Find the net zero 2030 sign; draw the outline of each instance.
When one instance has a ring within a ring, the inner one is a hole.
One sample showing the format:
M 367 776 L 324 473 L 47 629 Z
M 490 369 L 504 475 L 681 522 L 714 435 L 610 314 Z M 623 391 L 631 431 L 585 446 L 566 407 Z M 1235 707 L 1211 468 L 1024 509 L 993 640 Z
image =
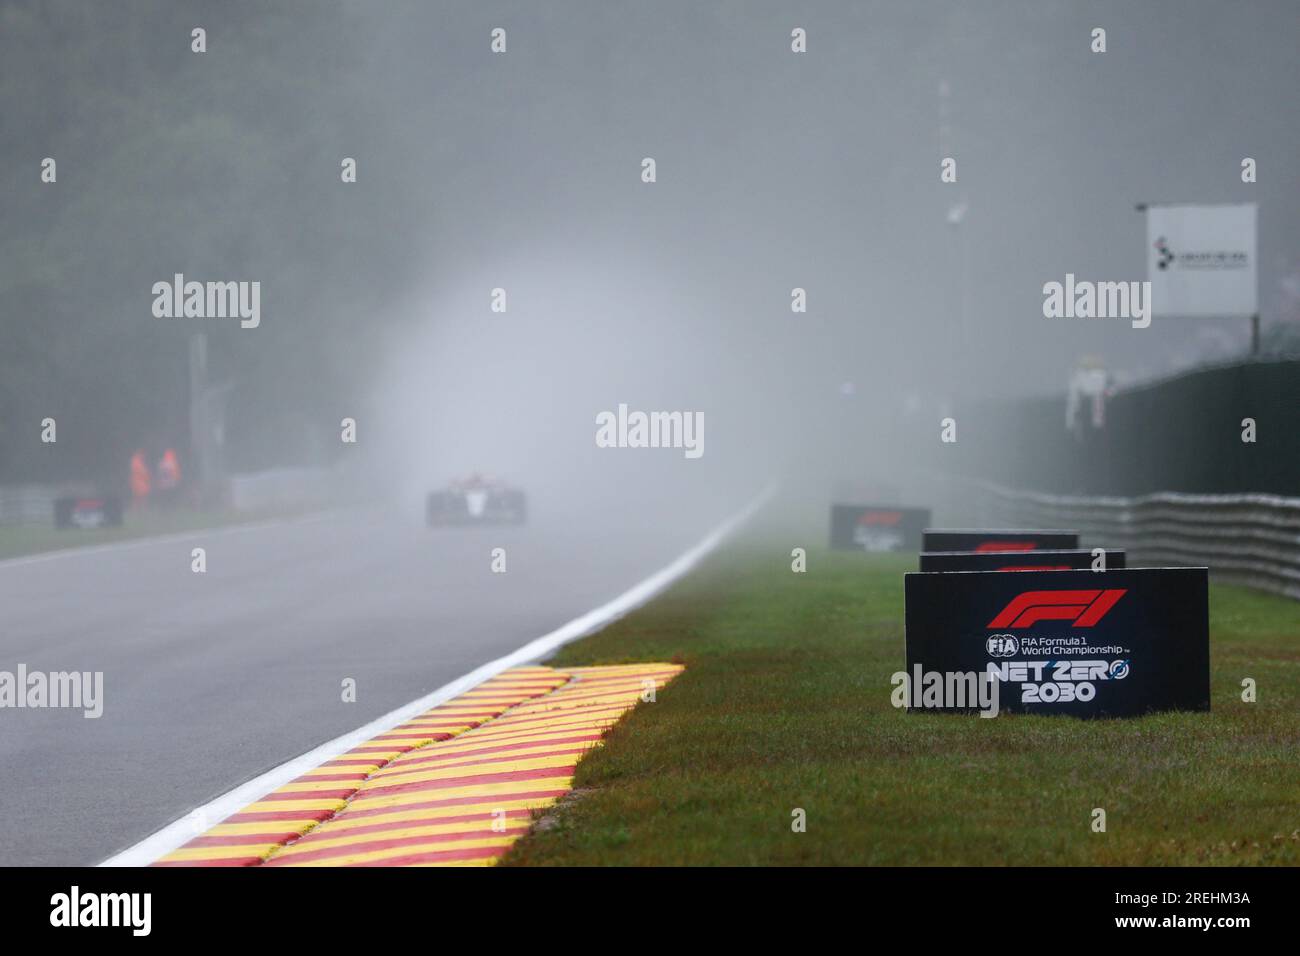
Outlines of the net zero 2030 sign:
M 987 674 L 996 684 L 1000 711 L 1081 716 L 1133 716 L 1159 710 L 1209 710 L 1208 573 L 1205 568 L 1159 568 L 1147 569 L 941 573 L 905 574 L 906 653 L 912 708 L 958 710 L 938 692 L 927 702 L 923 690 L 948 674 Z

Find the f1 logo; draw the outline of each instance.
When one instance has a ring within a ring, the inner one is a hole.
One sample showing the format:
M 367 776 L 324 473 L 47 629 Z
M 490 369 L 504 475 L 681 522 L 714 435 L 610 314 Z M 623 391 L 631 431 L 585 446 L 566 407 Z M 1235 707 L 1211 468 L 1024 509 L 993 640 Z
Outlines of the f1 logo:
M 865 511 L 858 519 L 858 525 L 875 526 L 873 525 L 893 526 L 899 524 L 903 516 L 901 512 L 895 511 Z
M 981 543 L 975 549 L 976 553 L 997 552 L 1020 552 L 1037 550 L 1035 541 L 998 541 L 994 540 Z
M 1015 598 L 988 624 L 988 628 L 1027 628 L 1042 620 L 1073 621 L 1072 627 L 1092 627 L 1119 601 L 1127 589 L 1092 589 L 1087 590 L 1045 590 L 1024 592 Z

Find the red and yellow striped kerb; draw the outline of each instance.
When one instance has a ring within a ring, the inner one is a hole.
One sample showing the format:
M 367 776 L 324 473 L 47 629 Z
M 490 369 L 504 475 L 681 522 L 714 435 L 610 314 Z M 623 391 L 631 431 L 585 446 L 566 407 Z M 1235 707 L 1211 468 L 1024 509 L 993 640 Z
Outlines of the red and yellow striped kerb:
M 669 663 L 556 669 L 540 666 L 514 668 L 327 762 L 279 788 L 157 861 L 154 866 L 343 866 L 492 865 L 530 827 L 536 811 L 548 807 L 571 789 L 576 763 L 586 751 L 600 744 L 603 733 L 650 690 L 664 687 L 683 668 Z

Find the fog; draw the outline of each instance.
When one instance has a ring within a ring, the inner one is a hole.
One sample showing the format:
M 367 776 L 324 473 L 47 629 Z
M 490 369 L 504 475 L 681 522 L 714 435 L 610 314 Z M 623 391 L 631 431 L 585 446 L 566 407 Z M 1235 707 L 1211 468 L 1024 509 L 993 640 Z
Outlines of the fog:
M 240 806 L 300 776 L 316 748 L 346 755 L 359 742 L 514 664 L 538 662 L 681 580 L 721 538 L 708 533 L 776 487 L 745 554 L 780 569 L 798 546 L 821 568 L 831 503 L 932 508 L 934 525 L 968 524 L 987 483 L 1057 494 L 1296 492 L 1293 362 L 1260 362 L 1161 390 L 1136 385 L 1247 354 L 1245 319 L 1045 318 L 1044 285 L 1058 281 L 1141 282 L 1151 254 L 1139 202 L 1256 203 L 1263 358 L 1300 352 L 1299 5 L 1292 0 L 923 0 L 794 2 L 579 0 L 0 0 L 0 672 L 103 674 L 103 720 L 20 702 L 0 732 L 0 864 L 88 865 L 116 857 L 149 864 Z M 622 633 L 632 638 L 679 614 L 687 652 L 762 611 L 747 589 L 713 585 L 741 565 L 719 561 Z M 1063 427 L 1066 383 L 1083 366 L 1129 392 L 1085 438 Z M 719 705 L 775 713 L 785 687 L 757 644 L 726 660 L 762 684 Z M 440 493 L 471 475 L 493 476 L 523 494 L 496 495 L 500 522 L 472 521 L 488 492 Z M 1229 547 L 1251 571 L 1277 557 L 1278 526 L 1261 519 L 1258 551 Z M 825 617 L 817 602 L 778 616 L 796 644 Z M 896 542 L 872 523 L 902 517 L 871 507 L 854 546 Z M 845 666 L 873 665 L 852 642 L 827 645 Z M 848 635 L 868 604 L 834 605 Z M 876 616 L 871 610 L 873 647 L 898 639 Z M 1273 587 L 1294 589 L 1294 574 L 1279 564 Z
M 1275 122 L 1296 82 L 1297 11 L 1284 5 L 1113 4 L 1081 10 L 1055 4 L 871 5 L 608 5 L 578 17 L 486 10 L 466 20 L 466 33 L 507 25 L 509 52 L 495 57 L 460 49 L 456 109 L 430 111 L 436 138 L 477 145 L 475 167 L 440 185 L 427 283 L 407 301 L 418 333 L 398 343 L 381 400 L 391 448 L 417 486 L 477 468 L 632 503 L 668 481 L 679 495 L 730 488 L 740 498 L 774 477 L 824 500 L 838 490 L 897 498 L 938 440 L 939 420 L 985 398 L 1061 392 L 1080 358 L 1095 355 L 1121 384 L 1242 353 L 1248 330 L 1243 322 L 1185 320 L 1138 331 L 1123 322 L 1044 320 L 1041 285 L 1066 274 L 1117 280 L 1144 279 L 1142 200 L 1260 201 L 1264 325 L 1297 318 L 1282 284 L 1296 279 L 1295 192 L 1281 175 L 1246 187 L 1236 177 L 1241 155 L 1281 166 L 1299 145 L 1293 124 Z M 673 451 L 595 449 L 595 414 L 623 402 L 635 408 L 703 411 L 707 453 L 694 462 Z M 406 28 L 387 50 L 400 63 L 422 48 L 443 53 L 449 26 L 436 33 Z M 1108 29 L 1109 51 L 1093 55 L 1086 42 L 1094 24 Z M 958 158 L 958 183 L 939 183 L 938 158 Z M 808 29 L 809 53 L 789 53 L 790 26 Z M 655 158 L 657 182 L 640 182 L 642 157 Z M 792 288 L 806 289 L 807 313 L 791 312 Z M 490 311 L 492 289 L 508 291 L 507 312 Z
M 1042 285 L 1067 275 L 1114 281 L 1146 278 L 1141 201 L 1259 202 L 1260 287 L 1266 342 L 1285 349 L 1300 313 L 1300 200 L 1290 168 L 1300 150 L 1294 115 L 1300 11 L 1293 2 L 1010 3 L 348 3 L 120 4 L 110 14 L 69 3 L 6 6 L 6 231 L 4 400 L 24 416 L 96 417 L 95 428 L 69 429 L 61 462 L 38 461 L 11 421 L 2 436 L 8 480 L 116 474 L 139 435 L 184 435 L 186 321 L 150 317 L 147 287 L 179 270 L 201 279 L 261 280 L 264 318 L 258 330 L 201 319 L 212 343 L 211 380 L 233 385 L 226 435 L 232 471 L 360 458 L 372 497 L 394 496 L 408 506 L 451 477 L 483 471 L 566 500 L 569 514 L 588 505 L 666 507 L 682 496 L 737 502 L 777 479 L 825 500 L 846 483 L 899 495 L 930 462 L 941 420 L 988 399 L 1060 393 L 1080 359 L 1092 355 L 1122 384 L 1242 353 L 1248 328 L 1232 320 L 1166 321 L 1138 331 L 1121 321 L 1044 319 Z M 703 450 L 597 448 L 596 415 L 619 408 L 703 414 Z M 39 184 L 35 165 L 46 154 L 61 158 L 58 186 Z M 333 437 L 343 416 L 358 420 L 357 447 L 336 447 Z M 1242 156 L 1258 160 L 1259 182 L 1239 181 Z M 339 182 L 341 157 L 357 159 L 357 183 Z M 207 53 L 188 51 L 193 26 L 207 29 Z M 102 111 L 78 107 L 92 88 L 110 99 Z M 957 183 L 939 181 L 943 157 L 957 159 Z M 1092 28 L 1107 29 L 1108 51 L 1090 52 Z M 793 28 L 807 30 L 807 53 L 791 52 Z M 791 311 L 794 288 L 805 289 L 807 312 Z M 490 49 L 496 27 L 506 30 L 505 53 Z M 655 160 L 655 182 L 641 181 L 645 157 Z

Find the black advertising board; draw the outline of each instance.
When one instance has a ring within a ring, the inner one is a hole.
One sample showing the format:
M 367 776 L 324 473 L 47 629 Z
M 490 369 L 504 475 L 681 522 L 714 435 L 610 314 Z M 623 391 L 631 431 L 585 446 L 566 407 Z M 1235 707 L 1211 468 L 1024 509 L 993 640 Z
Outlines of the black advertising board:
M 972 552 L 995 551 L 1070 550 L 1079 548 L 1078 532 L 1073 531 L 1054 530 L 988 529 L 958 529 L 952 530 L 924 529 L 922 551 L 929 552 L 962 551 Z
M 924 572 L 985 571 L 1055 570 L 1087 569 L 1091 570 L 1095 559 L 1092 551 L 1084 549 L 1068 550 L 998 551 L 968 552 L 924 552 L 920 554 L 919 570 Z M 1104 569 L 1123 569 L 1126 565 L 1125 551 L 1115 549 L 1105 549 Z
M 1135 716 L 1155 710 L 1209 710 L 1208 575 L 1205 567 L 1084 571 L 906 573 L 906 655 L 909 678 L 916 685 L 930 674 L 994 673 L 998 681 L 998 710 L 1010 712 L 1094 716 Z
M 834 504 L 831 511 L 831 545 L 833 549 L 878 552 L 921 551 L 922 531 L 932 518 L 929 509 L 882 506 Z
M 122 507 L 120 499 L 114 496 L 80 498 L 70 497 L 59 498 L 54 501 L 55 523 L 56 528 L 95 528 L 120 526 L 122 522 Z

